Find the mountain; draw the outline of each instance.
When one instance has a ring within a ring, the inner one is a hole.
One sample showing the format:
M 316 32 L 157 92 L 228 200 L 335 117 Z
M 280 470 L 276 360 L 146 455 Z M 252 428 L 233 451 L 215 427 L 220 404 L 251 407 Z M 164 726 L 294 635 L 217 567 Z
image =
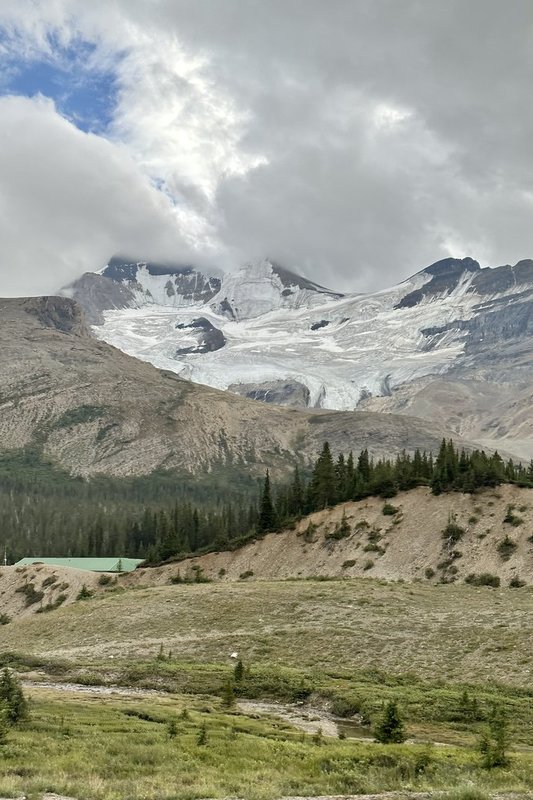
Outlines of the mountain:
M 343 410 L 360 408 L 437 418 L 454 431 L 487 447 L 501 447 L 523 458 L 533 457 L 533 414 L 530 409 L 533 314 L 533 260 L 485 269 L 471 258 L 447 259 L 434 263 L 391 289 L 364 295 L 342 295 L 314 284 L 266 260 L 225 275 L 205 296 L 184 294 L 167 296 L 162 289 L 171 278 L 164 271 L 147 278 L 149 267 L 136 265 L 128 272 L 108 268 L 89 280 L 110 280 L 114 289 L 107 294 L 115 309 L 101 309 L 103 323 L 94 328 L 96 335 L 135 356 L 200 383 L 233 391 L 249 398 L 290 406 Z M 91 297 L 84 290 L 85 275 L 72 291 L 85 308 L 91 309 Z M 143 286 L 129 303 L 113 292 L 133 291 L 131 286 Z
M 405 448 L 437 449 L 445 430 L 441 426 L 400 416 L 367 412 L 342 412 L 297 410 L 256 403 L 230 393 L 186 381 L 173 372 L 158 370 L 91 336 L 81 308 L 75 301 L 64 296 L 0 300 L 0 449 L 4 451 L 25 449 L 35 450 L 75 474 L 85 476 L 101 473 L 118 476 L 145 475 L 157 470 L 172 470 L 183 475 L 214 474 L 220 469 L 240 475 L 263 475 L 267 466 L 280 474 L 298 459 L 305 461 L 315 457 L 327 439 L 336 451 L 358 450 L 366 446 L 375 454 L 389 454 Z

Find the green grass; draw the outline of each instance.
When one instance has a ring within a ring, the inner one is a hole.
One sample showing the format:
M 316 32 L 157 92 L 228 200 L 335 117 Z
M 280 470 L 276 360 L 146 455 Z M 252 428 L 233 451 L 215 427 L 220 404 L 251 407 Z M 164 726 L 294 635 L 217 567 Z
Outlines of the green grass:
M 51 613 L 15 620 L 3 627 L 0 659 L 34 680 L 42 672 L 56 681 L 155 689 L 160 693 L 149 697 L 83 696 L 32 687 L 32 715 L 25 727 L 12 731 L 0 758 L 0 796 L 55 791 L 84 800 L 151 799 L 239 796 L 258 800 L 291 795 L 335 794 L 397 790 L 454 790 L 453 800 L 479 800 L 498 790 L 525 792 L 533 791 L 533 691 L 530 684 L 533 592 L 462 585 L 394 584 L 368 579 L 162 585 L 148 588 L 117 587 Z M 237 651 L 245 664 L 244 678 L 233 686 L 238 697 L 304 703 L 312 708 L 350 708 L 360 715 L 362 735 L 369 737 L 387 699 L 398 700 L 410 737 L 421 743 L 392 746 L 323 737 L 322 745 L 279 720 L 249 717 L 222 708 L 223 693 L 233 673 L 232 651 Z M 510 769 L 488 771 L 481 769 L 477 743 L 494 702 L 506 707 L 513 750 Z M 465 714 L 464 689 L 477 706 L 475 715 Z M 195 739 L 205 724 L 208 744 L 199 747 Z M 169 738 L 168 725 L 174 719 L 179 735 Z M 191 720 L 178 718 L 186 705 Z
M 480 768 L 476 749 L 468 747 L 429 747 L 425 744 L 388 746 L 323 737 L 319 746 L 308 736 L 273 718 L 256 719 L 223 708 L 218 700 L 177 696 L 158 698 L 127 698 L 63 695 L 40 689 L 31 691 L 31 714 L 27 724 L 11 731 L 0 760 L 0 795 L 9 796 L 53 791 L 85 800 L 139 800 L 237 796 L 260 800 L 290 795 L 318 795 L 368 792 L 405 789 L 424 790 L 449 790 L 469 786 L 482 798 L 484 792 L 500 789 L 526 791 L 533 787 L 533 756 L 515 753 L 510 769 L 487 772 Z M 199 731 L 205 726 L 207 737 L 206 745 L 198 745 Z M 169 722 L 174 721 L 177 735 L 169 736 Z M 185 707 L 188 719 L 181 719 Z
M 464 585 L 438 585 L 389 583 L 368 579 L 321 581 L 269 581 L 174 585 L 106 592 L 84 602 L 61 608 L 52 613 L 24 619 L 2 627 L 2 645 L 5 649 L 84 662 L 113 658 L 138 660 L 155 654 L 161 643 L 183 662 L 224 662 L 235 649 L 246 661 L 304 669 L 375 669 L 398 674 L 410 673 L 422 679 L 462 683 L 495 681 L 509 685 L 529 686 L 533 664 L 533 590 L 526 588 L 514 591 Z

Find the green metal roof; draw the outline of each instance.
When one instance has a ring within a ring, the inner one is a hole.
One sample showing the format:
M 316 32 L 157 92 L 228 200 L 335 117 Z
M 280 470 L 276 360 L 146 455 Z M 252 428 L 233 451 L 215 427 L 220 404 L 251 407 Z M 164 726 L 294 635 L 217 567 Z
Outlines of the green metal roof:
M 132 572 L 142 561 L 142 559 L 134 559 L 122 557 L 98 558 L 62 558 L 45 557 L 41 558 L 24 558 L 18 561 L 15 566 L 21 566 L 42 563 L 48 565 L 62 567 L 69 567 L 82 570 L 98 572 Z

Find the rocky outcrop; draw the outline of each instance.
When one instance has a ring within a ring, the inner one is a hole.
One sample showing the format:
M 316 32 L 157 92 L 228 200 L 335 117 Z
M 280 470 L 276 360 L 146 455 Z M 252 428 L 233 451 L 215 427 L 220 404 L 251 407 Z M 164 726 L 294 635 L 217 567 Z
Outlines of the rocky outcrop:
M 267 381 L 256 384 L 251 383 L 237 384 L 233 384 L 228 387 L 229 390 L 250 399 L 278 405 L 300 408 L 305 408 L 309 406 L 310 393 L 308 388 L 303 384 L 296 381 Z
M 178 348 L 175 353 L 176 358 L 192 354 L 203 354 L 209 352 L 213 352 L 224 347 L 226 340 L 222 332 L 203 316 L 192 320 L 190 323 L 176 323 L 176 330 L 190 332 L 195 340 L 195 344 Z

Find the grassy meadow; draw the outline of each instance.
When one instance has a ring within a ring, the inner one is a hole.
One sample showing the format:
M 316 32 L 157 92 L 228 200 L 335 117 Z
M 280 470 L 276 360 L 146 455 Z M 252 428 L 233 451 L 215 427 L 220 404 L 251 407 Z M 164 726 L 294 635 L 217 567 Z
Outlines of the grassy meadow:
M 270 798 L 400 791 L 478 800 L 499 792 L 533 797 L 532 627 L 533 593 L 527 587 L 515 590 L 453 585 L 434 586 L 357 580 L 252 582 L 164 586 L 111 590 L 47 614 L 22 619 L 2 626 L 0 660 L 19 671 L 32 702 L 28 720 L 9 730 L 7 741 L 0 749 L 0 797 L 38 796 L 49 790 L 83 800 L 231 797 Z M 343 739 L 305 733 L 277 717 L 241 711 L 236 704 L 241 699 L 270 700 L 357 720 L 359 734 Z M 508 719 L 510 765 L 490 770 L 482 768 L 479 741 L 494 703 L 504 708 Z M 407 743 L 380 746 L 371 739 L 386 701 L 397 700 L 406 726 Z M 60 692 L 59 683 L 121 687 L 139 694 L 83 693 L 72 687 Z M 243 659 L 243 679 L 234 681 L 234 650 Z M 226 706 L 229 681 L 236 702 Z

